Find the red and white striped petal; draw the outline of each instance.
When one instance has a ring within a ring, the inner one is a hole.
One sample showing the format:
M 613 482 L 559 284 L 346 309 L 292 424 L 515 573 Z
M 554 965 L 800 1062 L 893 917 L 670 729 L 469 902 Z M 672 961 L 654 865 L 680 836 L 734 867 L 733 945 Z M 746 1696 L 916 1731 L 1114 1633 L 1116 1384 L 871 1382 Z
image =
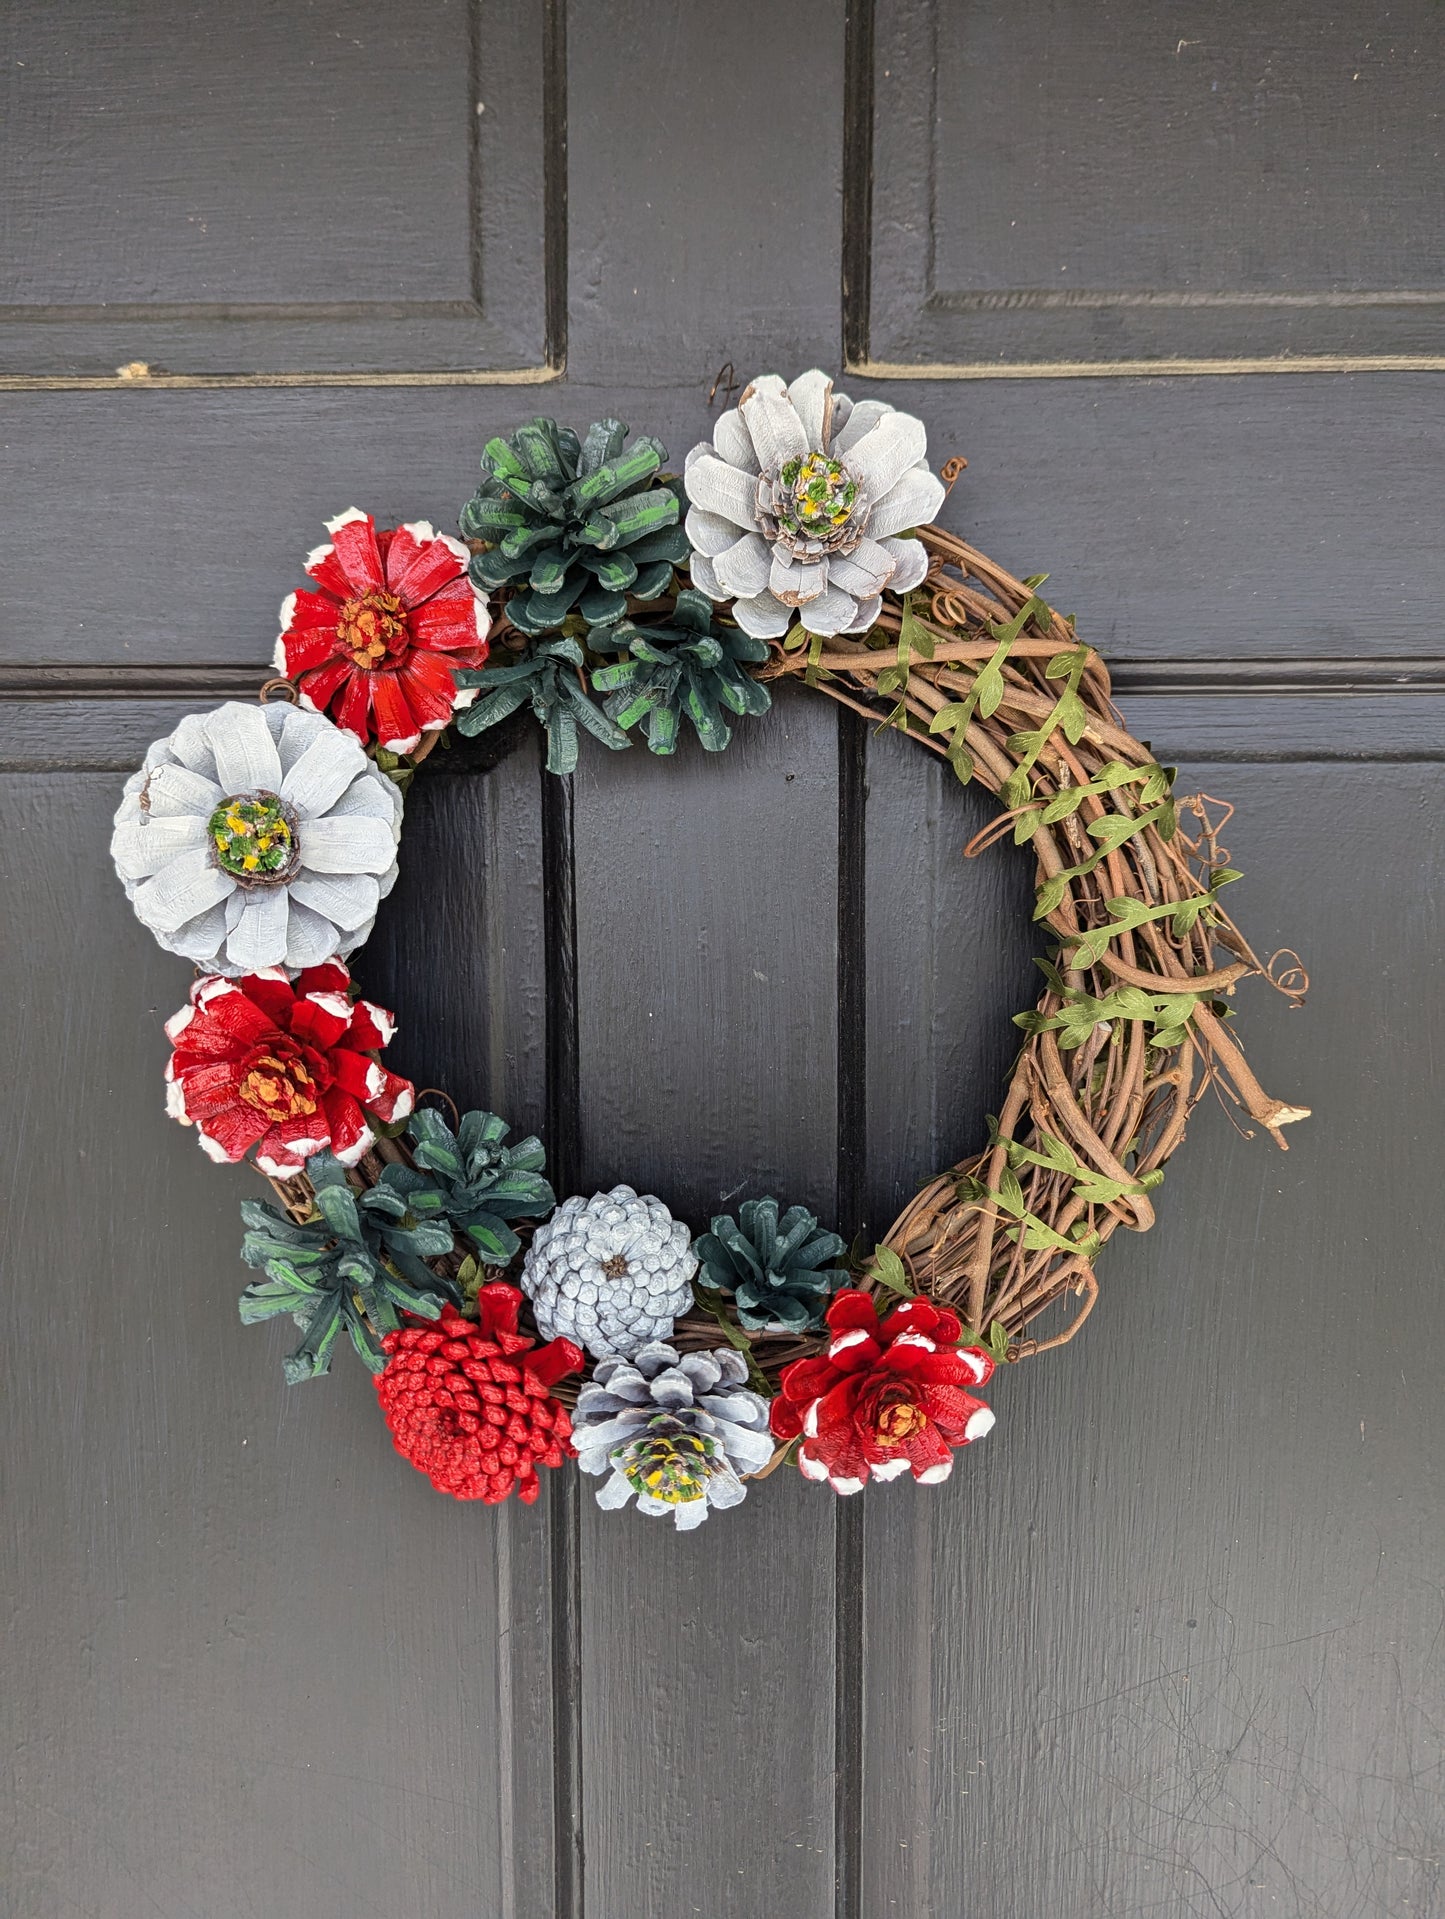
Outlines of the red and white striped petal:
M 238 988 L 277 1025 L 284 1027 L 291 1017 L 295 1002 L 295 994 L 289 977 L 282 968 L 266 968 L 242 977 L 236 983 Z
M 990 1355 L 978 1348 L 959 1348 L 954 1355 L 957 1362 L 967 1370 L 974 1385 L 981 1385 L 987 1382 L 995 1369 L 994 1361 Z
M 380 1089 L 380 1076 L 384 1071 L 372 1058 L 340 1046 L 331 1059 L 335 1086 L 362 1105 L 369 1105 Z
M 198 1122 L 200 1144 L 209 1157 L 221 1163 L 234 1163 L 240 1160 L 268 1129 L 268 1123 L 262 1114 L 236 1100 L 203 1122 Z
M 179 1015 L 167 1024 L 167 1032 L 174 1042 L 184 1037 L 184 1052 L 206 1058 L 221 1058 L 231 1056 L 244 1047 L 259 1043 L 275 1029 L 273 1021 L 238 989 L 225 982 L 230 991 L 212 993 L 204 1000 L 198 999 L 192 1020 L 182 1022 Z
M 368 715 L 371 705 L 371 675 L 357 669 L 348 668 L 349 676 L 333 714 L 336 725 L 365 744 L 371 737 Z
M 423 731 L 435 731 L 448 724 L 455 706 L 457 690 L 450 668 L 437 655 L 415 651 L 400 669 L 397 676 L 409 708 Z
M 486 600 L 463 578 L 446 587 L 410 614 L 409 625 L 418 646 L 443 650 L 476 649 L 487 641 L 492 621 Z
M 324 712 L 340 689 L 356 676 L 356 668 L 350 660 L 343 656 L 329 661 L 302 675 L 299 685 L 300 704 L 316 712 Z
M 352 589 L 332 544 L 328 542 L 315 548 L 307 556 L 302 569 L 326 592 L 332 595 L 341 603 L 352 596 Z
M 386 555 L 387 586 L 408 610 L 417 607 L 466 570 L 469 553 L 459 542 L 442 540 L 428 522 L 403 523 L 393 534 Z
M 333 1086 L 322 1097 L 331 1139 L 331 1149 L 341 1164 L 355 1165 L 374 1142 L 375 1135 L 367 1123 L 359 1103 L 338 1087 Z
M 292 592 L 282 603 L 280 631 L 274 657 L 278 669 L 291 675 L 316 667 L 332 657 L 337 650 L 339 606 L 329 593 Z
M 264 1137 L 256 1153 L 256 1164 L 261 1171 L 273 1177 L 290 1177 L 303 1170 L 308 1159 L 331 1143 L 323 1111 L 296 1117 L 272 1127 Z
M 351 1004 L 342 993 L 311 992 L 296 1000 L 290 1021 L 290 1030 L 293 1036 L 326 1051 L 337 1045 L 351 1023 Z
M 219 1113 L 236 1104 L 237 1061 L 227 1058 L 189 1065 L 182 1058 L 174 1083 L 179 1087 L 184 1104 L 184 1118 L 210 1129 L 210 1123 Z
M 389 1012 L 369 1001 L 359 1000 L 351 1005 L 351 1023 L 342 1044 L 361 1052 L 377 1051 L 389 1044 L 396 1031 L 395 1020 Z
M 970 1443 L 987 1435 L 993 1428 L 996 1423 L 996 1416 L 992 1408 L 981 1404 L 970 1414 L 965 1428 L 964 1441 Z
M 415 1091 L 412 1083 L 378 1065 L 375 1070 L 380 1077 L 378 1088 L 368 1099 L 368 1109 L 386 1125 L 409 1116 L 414 1109 Z
M 326 530 L 332 537 L 336 559 L 348 584 L 348 597 L 386 588 L 385 570 L 372 516 L 354 507 L 326 523 Z
M 872 1331 L 865 1327 L 855 1327 L 840 1334 L 832 1340 L 826 1350 L 826 1357 L 835 1364 L 846 1362 L 844 1370 L 853 1370 L 873 1364 L 881 1355 L 882 1350 Z
M 385 750 L 400 753 L 410 752 L 420 742 L 421 728 L 394 672 L 379 672 L 363 676 L 368 683 L 373 724 L 376 740 Z
M 189 1003 L 164 1022 L 164 1031 L 174 1046 L 197 1016 L 197 1011 L 194 1004 Z
M 346 966 L 337 960 L 328 960 L 318 965 L 304 969 L 295 982 L 296 990 L 302 994 L 323 993 L 348 994 L 351 983 L 351 977 Z

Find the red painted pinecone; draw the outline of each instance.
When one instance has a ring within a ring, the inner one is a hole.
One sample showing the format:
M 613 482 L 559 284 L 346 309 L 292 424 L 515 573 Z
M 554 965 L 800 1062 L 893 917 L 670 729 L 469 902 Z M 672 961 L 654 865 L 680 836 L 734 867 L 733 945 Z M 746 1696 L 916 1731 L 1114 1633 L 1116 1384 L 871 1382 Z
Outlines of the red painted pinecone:
M 389 1362 L 374 1383 L 397 1450 L 429 1478 L 436 1490 L 457 1498 L 499 1503 L 516 1488 L 522 1502 L 534 1502 L 540 1490 L 537 1467 L 557 1467 L 573 1453 L 569 1413 L 549 1392 L 556 1380 L 581 1367 L 585 1356 L 571 1341 L 559 1338 L 540 1348 L 517 1330 L 521 1293 L 500 1281 L 478 1289 L 479 1321 L 468 1321 L 448 1305 L 437 1322 L 415 1321 L 382 1339 Z

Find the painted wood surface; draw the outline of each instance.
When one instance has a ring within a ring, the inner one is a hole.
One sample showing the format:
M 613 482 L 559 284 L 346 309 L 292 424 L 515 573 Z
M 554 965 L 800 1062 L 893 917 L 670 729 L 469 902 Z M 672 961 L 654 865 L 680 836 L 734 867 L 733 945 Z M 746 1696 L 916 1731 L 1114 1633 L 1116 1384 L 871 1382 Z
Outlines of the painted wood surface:
M 708 432 L 713 375 L 840 358 L 845 77 L 870 10 L 802 16 L 634 0 L 610 9 L 485 8 L 513 46 L 549 31 L 566 88 L 567 228 L 510 204 L 523 277 L 551 258 L 569 372 L 549 389 L 0 392 L 8 568 L 0 606 L 0 873 L 9 905 L 0 1018 L 16 1103 L 1 1244 L 1 1656 L 13 1753 L 0 1811 L 0 1909 L 24 1919 L 425 1912 L 429 1919 L 954 1919 L 1428 1915 L 1440 1905 L 1439 1265 L 1428 1207 L 1438 1154 L 1441 689 L 1438 384 L 1414 375 L 848 385 L 920 411 L 936 454 L 970 458 L 943 519 L 1048 588 L 1119 665 L 1125 715 L 1194 788 L 1232 797 L 1240 915 L 1261 946 L 1298 945 L 1315 979 L 1307 1012 L 1242 991 L 1244 1036 L 1267 1084 L 1316 1108 L 1284 1156 L 1207 1102 L 1165 1184 L 1156 1233 L 1110 1244 L 1097 1316 L 1074 1346 L 997 1381 L 998 1429 L 931 1495 L 894 1484 L 847 1503 L 780 1476 L 691 1539 L 596 1509 L 576 1479 L 554 1481 L 538 1508 L 480 1512 L 443 1503 L 393 1454 L 359 1372 L 288 1391 L 275 1336 L 237 1323 L 240 1174 L 213 1169 L 161 1111 L 162 1020 L 188 984 L 128 913 L 105 858 L 119 775 L 186 710 L 255 684 L 300 557 L 341 506 L 450 524 L 485 438 L 539 407 L 578 422 L 615 411 L 682 453 Z M 698 1225 L 743 1180 L 876 1232 L 918 1178 L 977 1143 L 1013 1044 L 1007 1014 L 1032 996 L 1027 855 L 960 856 L 989 809 L 921 753 L 794 688 L 723 757 L 588 753 L 570 787 L 547 782 L 526 725 L 437 757 L 410 795 L 402 877 L 356 972 L 400 1016 L 400 1069 L 545 1132 L 566 1187 L 636 1178 Z M 42 183 L 69 165 L 53 102 L 9 71 Z M 136 29 L 188 32 L 191 63 L 164 77 L 205 124 L 210 50 L 159 0 Z M 43 183 L 6 203 L 36 273 L 60 272 Z M 279 201 L 260 175 L 230 202 L 286 254 Z M 89 128 L 137 191 L 155 154 L 139 137 Z M 185 262 L 134 193 L 138 261 Z M 425 370 L 428 335 L 399 320 L 380 365 Z M 67 299 L 121 298 L 102 248 Z M 301 37 L 376 22 L 348 1 L 298 25 Z M 46 375 L 18 321 L 0 312 L 0 348 Z M 452 122 L 440 116 L 421 164 L 457 166 Z M 1340 257 L 1300 252 L 1317 285 L 1352 270 Z M 241 251 L 236 285 L 275 298 Z M 792 64 L 748 59 L 781 32 Z M 242 168 L 247 129 L 216 136 Z
M 850 99 L 855 145 L 871 144 L 871 200 L 857 203 L 869 233 L 868 356 L 880 362 L 1111 361 L 1165 357 L 1442 354 L 1445 288 L 1437 245 L 1442 38 L 1430 0 L 1411 0 L 1369 17 L 1314 0 L 1267 0 L 1245 14 L 1202 0 L 1165 8 L 1130 0 L 1084 19 L 1060 0 L 961 5 L 944 0 L 856 0 L 873 51 Z

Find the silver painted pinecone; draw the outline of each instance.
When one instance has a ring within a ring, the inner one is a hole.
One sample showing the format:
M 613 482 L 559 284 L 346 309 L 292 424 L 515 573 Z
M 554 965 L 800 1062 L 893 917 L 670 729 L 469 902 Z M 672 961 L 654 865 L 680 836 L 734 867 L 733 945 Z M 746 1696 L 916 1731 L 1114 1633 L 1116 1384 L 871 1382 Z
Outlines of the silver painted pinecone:
M 544 1341 L 566 1336 L 597 1356 L 631 1357 L 644 1343 L 669 1336 L 676 1318 L 692 1303 L 691 1281 L 698 1267 L 688 1230 L 655 1196 L 639 1196 L 631 1186 L 619 1185 L 606 1193 L 568 1198 L 533 1237 L 521 1274 L 521 1286 L 532 1302 L 537 1328 Z

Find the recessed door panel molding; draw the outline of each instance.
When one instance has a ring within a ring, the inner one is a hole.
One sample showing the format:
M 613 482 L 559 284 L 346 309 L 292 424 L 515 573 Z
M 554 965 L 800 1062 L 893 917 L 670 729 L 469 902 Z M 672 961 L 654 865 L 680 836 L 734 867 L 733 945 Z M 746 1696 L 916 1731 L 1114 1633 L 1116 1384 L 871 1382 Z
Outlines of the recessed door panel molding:
M 1371 17 L 1308 0 L 1271 0 L 1244 13 L 1199 0 L 1162 12 L 1146 0 L 1128 0 L 1102 14 L 1054 0 L 855 0 L 851 9 L 845 315 L 851 360 L 875 372 L 962 374 L 1337 370 L 1345 368 L 1445 369 L 1445 258 L 1439 243 L 1441 38 L 1429 0 L 1414 0 Z
M 561 359 L 559 292 L 562 108 L 560 13 L 554 0 L 518 7 L 491 0 L 353 0 L 306 10 L 271 0 L 237 11 L 207 0 L 198 12 L 167 1 L 141 9 L 56 8 L 25 0 L 8 33 L 0 150 L 7 186 L 0 217 L 0 377 L 8 384 L 62 380 L 281 381 L 545 373 Z

